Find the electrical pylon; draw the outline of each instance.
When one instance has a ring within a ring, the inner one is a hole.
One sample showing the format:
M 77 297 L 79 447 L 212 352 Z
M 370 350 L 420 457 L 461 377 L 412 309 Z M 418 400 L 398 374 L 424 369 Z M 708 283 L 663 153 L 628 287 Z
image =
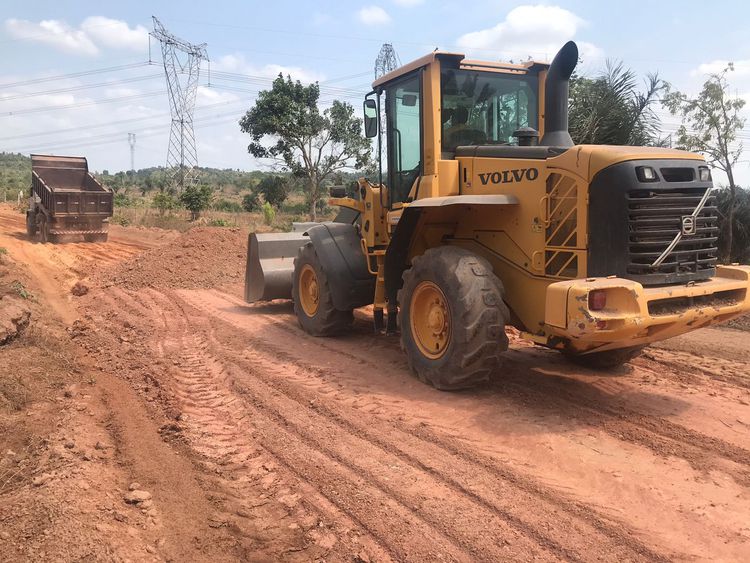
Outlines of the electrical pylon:
M 193 124 L 193 115 L 197 92 L 201 62 L 209 60 L 205 44 L 192 44 L 171 34 L 156 17 L 152 16 L 154 28 L 150 35 L 160 42 L 170 102 L 171 126 L 166 164 L 171 184 L 179 190 L 196 183 L 198 178 L 198 163 L 196 143 Z
M 401 62 L 391 43 L 385 43 L 382 46 L 376 60 L 374 70 L 375 79 L 376 79 L 400 67 L 401 66 Z

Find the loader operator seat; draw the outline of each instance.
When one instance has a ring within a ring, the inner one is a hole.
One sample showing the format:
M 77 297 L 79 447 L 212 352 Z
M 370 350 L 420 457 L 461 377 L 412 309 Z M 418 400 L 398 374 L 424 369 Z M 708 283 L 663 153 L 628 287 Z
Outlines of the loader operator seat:
M 466 107 L 460 106 L 450 113 L 451 126 L 447 128 L 445 132 L 446 138 L 446 148 L 453 149 L 462 145 L 475 145 L 485 143 L 487 139 L 486 134 L 481 130 L 469 128 L 467 123 L 469 114 L 469 111 Z

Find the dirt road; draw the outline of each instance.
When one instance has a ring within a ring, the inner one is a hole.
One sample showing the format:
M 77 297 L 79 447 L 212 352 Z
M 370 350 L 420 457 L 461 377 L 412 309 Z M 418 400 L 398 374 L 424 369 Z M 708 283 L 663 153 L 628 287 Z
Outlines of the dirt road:
M 525 344 L 513 334 L 505 365 L 487 387 L 460 393 L 442 393 L 420 383 L 410 375 L 396 339 L 373 335 L 367 311 L 359 311 L 352 334 L 336 339 L 315 339 L 300 331 L 288 302 L 251 306 L 242 303 L 238 285 L 206 289 L 202 256 L 226 252 L 227 272 L 241 271 L 243 250 L 228 236 L 219 248 L 210 233 L 183 240 L 120 228 L 106 245 L 34 245 L 18 234 L 23 224 L 2 211 L 0 245 L 28 266 L 80 350 L 81 369 L 97 373 L 91 393 L 99 414 L 78 421 L 77 432 L 104 433 L 115 447 L 98 472 L 88 471 L 89 488 L 70 502 L 84 513 L 89 503 L 114 503 L 128 521 L 112 520 L 90 532 L 118 559 L 140 555 L 156 560 L 496 561 L 501 560 L 747 560 L 750 548 L 750 361 L 748 333 L 724 329 L 703 330 L 652 349 L 616 374 L 603 375 L 567 364 L 557 353 Z M 175 256 L 176 248 L 184 261 L 166 284 L 158 273 L 133 272 L 159 264 L 159 256 Z M 150 492 L 153 504 L 139 510 L 120 501 L 131 480 Z M 92 286 L 87 296 L 72 298 L 67 289 L 81 277 Z M 93 261 L 106 255 L 107 265 Z

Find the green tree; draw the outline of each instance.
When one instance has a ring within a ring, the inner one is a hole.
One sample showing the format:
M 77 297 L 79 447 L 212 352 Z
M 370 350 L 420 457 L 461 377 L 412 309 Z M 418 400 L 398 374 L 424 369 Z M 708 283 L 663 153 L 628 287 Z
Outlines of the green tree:
M 676 144 L 681 148 L 703 154 L 710 165 L 723 171 L 728 179 L 730 195 L 724 232 L 726 243 L 723 253 L 726 258 L 733 254 L 734 220 L 738 187 L 735 182 L 733 170 L 743 151 L 743 143 L 737 141 L 737 133 L 745 126 L 745 119 L 739 116 L 745 104 L 744 98 L 730 96 L 727 73 L 734 70 L 734 64 L 730 63 L 721 73 L 712 73 L 704 84 L 700 93 L 694 98 L 672 88 L 668 87 L 663 103 L 673 115 L 681 115 L 682 123 L 676 134 L 677 138 Z
M 256 188 L 256 192 L 257 192 L 263 195 L 264 200 L 277 209 L 279 208 L 286 198 L 288 194 L 288 188 L 286 178 L 279 176 L 270 176 L 263 179 Z
M 259 210 L 261 205 L 258 192 L 253 191 L 244 195 L 242 202 L 242 206 L 245 211 L 249 212 L 253 212 Z
M 335 172 L 348 168 L 361 168 L 367 165 L 370 158 L 370 141 L 361 134 L 362 121 L 354 116 L 353 106 L 345 102 L 334 101 L 331 107 L 321 112 L 318 106 L 320 91 L 317 83 L 306 86 L 280 74 L 274 81 L 271 89 L 259 93 L 255 104 L 240 121 L 241 130 L 252 137 L 247 150 L 256 158 L 271 158 L 281 167 L 304 179 L 311 219 L 315 220 L 317 216 L 317 202 L 322 197 L 324 183 Z
M 659 119 L 652 108 L 666 85 L 656 74 L 649 74 L 646 78 L 644 91 L 639 91 L 637 77 L 633 71 L 625 68 L 622 64 L 608 61 L 605 70 L 594 78 L 581 77 L 575 76 L 571 79 L 569 109 L 569 128 L 571 136 L 577 144 L 596 144 L 650 146 L 663 144 L 659 137 Z
M 160 215 L 163 216 L 166 212 L 177 208 L 179 204 L 177 200 L 172 195 L 166 191 L 160 191 L 155 194 L 152 200 L 152 206 L 158 210 Z
M 191 220 L 195 220 L 199 218 L 201 212 L 209 207 L 213 196 L 213 190 L 209 185 L 203 184 L 198 185 L 192 185 L 185 187 L 179 197 L 180 202 L 191 212 Z
M 750 190 L 741 188 L 738 185 L 733 202 L 729 187 L 717 191 L 716 203 L 719 213 L 719 226 L 720 230 L 719 241 L 719 246 L 724 252 L 727 246 L 726 235 L 731 227 L 733 244 L 732 254 L 727 254 L 728 261 L 733 262 L 746 263 L 750 262 Z M 730 204 L 733 208 L 733 220 L 731 225 L 728 220 Z

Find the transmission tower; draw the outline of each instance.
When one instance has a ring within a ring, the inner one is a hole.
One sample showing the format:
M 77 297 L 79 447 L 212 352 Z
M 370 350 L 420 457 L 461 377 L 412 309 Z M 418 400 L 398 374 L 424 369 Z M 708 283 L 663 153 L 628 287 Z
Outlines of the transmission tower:
M 135 152 L 136 134 L 134 133 L 128 133 L 128 142 L 130 146 L 131 167 L 130 168 L 133 173 L 135 172 L 135 168 L 134 163 Z
M 374 75 L 376 79 L 400 67 L 401 66 L 401 62 L 391 43 L 385 43 L 382 46 L 376 60 L 374 70 Z
M 205 44 L 192 44 L 171 34 L 156 17 L 152 16 L 154 28 L 150 35 L 160 42 L 170 101 L 171 125 L 166 166 L 170 175 L 170 183 L 180 190 L 196 183 L 198 176 L 198 162 L 193 123 L 193 118 L 201 61 L 209 61 Z

